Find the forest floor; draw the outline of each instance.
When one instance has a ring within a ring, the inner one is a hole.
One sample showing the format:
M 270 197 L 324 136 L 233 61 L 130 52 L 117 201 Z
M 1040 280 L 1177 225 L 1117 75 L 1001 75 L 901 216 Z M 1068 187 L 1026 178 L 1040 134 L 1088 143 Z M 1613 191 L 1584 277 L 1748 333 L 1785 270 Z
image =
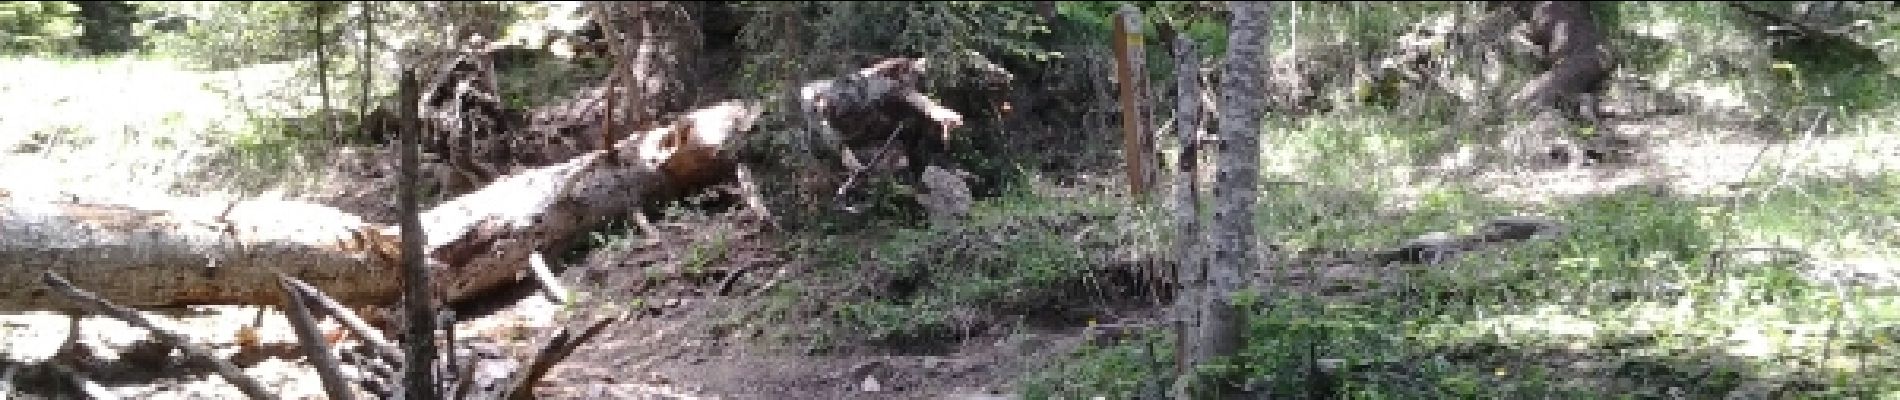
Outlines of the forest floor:
M 1547 373 L 1561 390 L 1695 397 L 1771 397 L 1797 390 L 1868 396 L 1897 393 L 1889 379 L 1900 363 L 1888 358 L 1900 328 L 1900 236 L 1900 128 L 1889 104 L 1837 113 L 1819 128 L 1808 108 L 1759 105 L 1764 94 L 1709 78 L 1658 92 L 1687 105 L 1680 111 L 1609 121 L 1593 132 L 1599 151 L 1621 155 L 1589 164 L 1523 159 L 1541 150 L 1495 138 L 1455 143 L 1402 115 L 1322 116 L 1272 128 L 1263 159 L 1268 180 L 1302 183 L 1267 187 L 1261 242 L 1303 251 L 1385 249 L 1427 232 L 1465 232 L 1490 217 L 1534 214 L 1563 222 L 1567 237 L 1445 264 L 1391 270 L 1338 262 L 1265 263 L 1256 273 L 1263 292 L 1325 294 L 1327 313 L 1299 317 L 1312 326 L 1372 322 L 1368 336 L 1412 335 L 1449 344 L 1420 351 L 1363 338 L 1332 338 L 1321 351 L 1340 359 L 1369 354 L 1412 361 L 1403 371 L 1361 372 L 1369 384 L 1472 388 L 1428 393 L 1551 396 L 1513 374 Z M 723 215 L 664 220 L 662 231 L 595 239 L 602 249 L 578 258 L 561 275 L 575 288 L 576 303 L 560 306 L 527 289 L 494 312 L 467 317 L 455 327 L 485 383 L 505 373 L 553 328 L 603 312 L 632 315 L 557 367 L 537 393 L 548 398 L 1003 398 L 1027 393 L 1134 397 L 1144 366 L 1114 363 L 1120 350 L 1152 365 L 1168 357 L 1150 342 L 1117 340 L 1111 327 L 1150 324 L 1163 309 L 1152 297 L 1117 295 L 1134 285 L 1108 271 L 1157 259 L 1156 238 L 1130 234 L 1148 217 L 1115 208 L 1113 183 L 1061 188 L 1061 177 L 1023 194 L 983 200 L 973 221 L 952 228 L 868 228 L 857 234 L 780 235 Z M 330 193 L 366 193 L 325 175 L 349 160 L 298 146 L 282 132 L 306 98 L 268 98 L 287 75 L 282 65 L 215 73 L 184 72 L 162 61 L 0 61 L 0 166 L 0 191 L 111 202 L 180 195 L 226 198 L 269 196 L 337 201 Z M 174 354 L 151 354 L 141 331 L 101 316 L 83 319 L 80 341 L 95 357 L 67 370 L 15 368 L 48 360 L 68 333 L 68 318 L 52 314 L 0 315 L 0 376 L 10 375 L 18 394 L 73 397 L 75 376 L 122 397 L 227 398 L 236 395 L 220 377 Z M 291 348 L 288 322 L 250 307 L 204 307 L 191 314 L 171 314 L 180 332 L 241 362 L 246 371 L 291 398 L 317 398 L 322 386 Z M 1770 248 L 1803 255 L 1796 261 L 1753 255 L 1715 272 L 1721 252 Z M 1536 120 L 1496 128 L 1497 137 L 1539 137 Z M 972 308 L 981 302 L 1020 306 L 1008 312 Z M 987 271 L 994 257 L 1025 271 Z M 263 124 L 238 110 L 283 117 Z M 1464 314 L 1466 302 L 1502 305 Z M 376 201 L 358 199 L 348 207 L 375 207 Z M 239 333 L 256 324 L 254 341 Z M 1308 273 L 1287 280 L 1282 270 Z
M 390 205 L 372 194 L 388 191 L 344 176 L 361 170 L 364 159 L 296 146 L 294 127 L 255 119 L 253 115 L 273 115 L 288 120 L 315 118 L 295 111 L 311 99 L 274 97 L 288 66 L 269 65 L 228 72 L 191 72 L 161 60 L 74 61 L 25 59 L 0 61 L 0 106 L 19 111 L 0 118 L 0 190 L 18 197 L 34 196 L 108 203 L 138 203 L 180 196 L 233 200 L 258 196 L 313 199 L 387 218 Z M 1001 396 L 1016 378 L 1075 347 L 1081 339 L 1080 327 L 1055 327 L 991 333 L 924 354 L 817 352 L 808 346 L 761 343 L 752 335 L 709 333 L 707 327 L 732 320 L 730 314 L 757 310 L 756 297 L 696 295 L 704 289 L 688 283 L 677 298 L 660 301 L 631 258 L 660 256 L 659 264 L 678 265 L 694 238 L 593 255 L 563 273 L 569 282 L 591 282 L 582 292 L 614 294 L 582 297 L 577 304 L 559 306 L 537 292 L 508 297 L 500 310 L 464 319 L 456 328 L 458 340 L 480 350 L 471 358 L 498 368 L 479 368 L 477 380 L 493 384 L 550 331 L 576 317 L 574 310 L 633 309 L 635 318 L 614 326 L 557 368 L 536 393 L 546 398 L 943 398 Z M 73 319 L 58 313 L 0 314 L 0 372 L 14 395 L 70 398 L 85 392 L 131 398 L 229 398 L 240 395 L 218 375 L 178 353 L 153 348 L 149 333 L 100 315 L 80 318 L 74 343 L 84 350 L 54 356 L 72 333 Z M 288 398 L 321 398 L 322 387 L 312 368 L 301 361 L 290 326 L 280 310 L 242 306 L 201 306 L 156 314 L 170 323 L 160 323 L 234 361 L 248 374 Z M 782 259 L 782 243 L 759 243 L 724 255 L 724 259 Z M 665 225 L 688 233 L 736 223 L 723 215 L 697 221 L 663 221 Z M 782 262 L 760 266 L 748 280 L 784 277 L 797 266 Z M 629 307 L 639 298 L 649 298 L 650 306 Z

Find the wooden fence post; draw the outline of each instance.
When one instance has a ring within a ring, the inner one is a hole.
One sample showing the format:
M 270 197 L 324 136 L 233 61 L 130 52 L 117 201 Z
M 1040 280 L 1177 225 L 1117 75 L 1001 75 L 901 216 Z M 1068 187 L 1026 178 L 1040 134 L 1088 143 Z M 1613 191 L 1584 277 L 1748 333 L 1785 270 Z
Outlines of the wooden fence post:
M 1143 35 L 1140 11 L 1131 5 L 1124 4 L 1118 13 L 1114 27 L 1113 47 L 1116 55 L 1116 75 L 1120 90 L 1120 102 L 1123 136 L 1123 150 L 1131 194 L 1138 201 L 1145 201 L 1150 198 L 1157 176 L 1152 135 L 1149 123 L 1147 81 L 1144 68 Z

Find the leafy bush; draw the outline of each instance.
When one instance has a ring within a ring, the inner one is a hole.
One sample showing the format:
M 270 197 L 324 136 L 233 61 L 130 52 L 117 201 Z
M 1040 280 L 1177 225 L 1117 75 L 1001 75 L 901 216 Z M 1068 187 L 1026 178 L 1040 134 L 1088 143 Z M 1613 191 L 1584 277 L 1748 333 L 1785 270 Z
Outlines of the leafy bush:
M 64 52 L 70 50 L 81 33 L 80 26 L 75 18 L 78 8 L 68 1 L 14 1 L 0 3 L 0 53 L 17 54 L 38 54 Z

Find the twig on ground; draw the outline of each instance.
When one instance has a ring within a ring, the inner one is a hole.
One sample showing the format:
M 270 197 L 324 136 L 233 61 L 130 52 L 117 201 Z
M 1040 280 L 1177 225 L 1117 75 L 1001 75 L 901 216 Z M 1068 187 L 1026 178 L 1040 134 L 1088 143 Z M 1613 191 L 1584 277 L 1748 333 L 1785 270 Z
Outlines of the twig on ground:
M 873 168 L 880 163 L 897 137 L 901 134 L 905 124 L 900 121 L 897 126 L 881 145 L 876 153 L 874 153 L 868 164 L 863 168 L 851 172 L 843 184 L 841 184 L 834 195 L 833 202 L 835 204 L 841 203 L 845 195 L 855 184 L 858 178 L 866 171 Z
M 588 341 L 601 332 L 608 326 L 624 318 L 624 315 L 599 319 L 576 336 L 573 331 L 564 327 L 556 329 L 548 339 L 543 342 L 532 361 L 521 368 L 512 376 L 500 395 L 507 399 L 527 399 L 533 397 L 531 389 L 534 383 L 542 379 L 553 367 L 572 353 L 580 345 Z
M 395 359 L 383 359 L 375 355 L 375 350 L 363 346 L 357 348 L 357 357 L 354 357 L 354 364 L 362 373 L 356 380 L 360 387 L 376 398 L 394 398 L 391 382 L 401 378 L 387 361 Z
M 789 269 L 780 265 L 777 272 L 768 280 L 759 286 L 748 292 L 747 296 L 751 297 L 755 297 L 765 293 L 774 288 L 789 275 Z
M 179 348 L 189 355 L 212 365 L 217 372 L 249 398 L 260 399 L 274 398 L 263 386 L 229 362 L 218 358 L 208 349 L 190 341 L 186 337 L 159 327 L 140 312 L 118 306 L 93 294 L 75 287 L 66 279 L 50 270 L 43 272 L 42 282 L 91 312 L 110 316 L 147 330 L 157 339 L 164 343 Z
M 727 271 L 727 276 L 722 281 L 716 294 L 719 296 L 726 296 L 730 295 L 733 286 L 740 277 L 751 271 L 753 268 L 749 263 Z
M 460 370 L 455 352 L 458 346 L 456 339 L 458 335 L 455 330 L 457 321 L 455 310 L 446 307 L 438 312 L 436 325 L 445 331 L 443 337 L 445 344 L 440 349 L 443 365 L 440 371 L 444 374 L 452 374 Z M 449 393 L 453 390 L 453 386 L 438 388 L 437 394 Z M 531 259 L 536 258 L 531 255 Z M 453 381 L 448 383 L 452 385 Z

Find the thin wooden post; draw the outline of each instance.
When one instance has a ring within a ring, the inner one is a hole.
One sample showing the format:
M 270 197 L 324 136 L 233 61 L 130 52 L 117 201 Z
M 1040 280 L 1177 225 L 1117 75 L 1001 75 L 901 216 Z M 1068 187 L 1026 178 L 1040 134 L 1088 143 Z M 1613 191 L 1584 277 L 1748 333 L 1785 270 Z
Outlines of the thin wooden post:
M 406 398 L 423 399 L 438 398 L 433 371 L 436 352 L 434 343 L 435 313 L 433 306 L 429 272 L 424 264 L 423 247 L 425 240 L 420 221 L 417 195 L 419 150 L 421 127 L 418 114 L 420 88 L 413 71 L 404 70 L 399 88 L 402 116 L 399 187 L 398 204 L 400 212 L 405 308 L 405 376 L 404 391 Z
M 1145 201 L 1150 197 L 1157 174 L 1153 159 L 1154 146 L 1150 133 L 1147 106 L 1148 95 L 1144 67 L 1143 37 L 1140 11 L 1133 6 L 1124 4 L 1118 14 L 1114 28 L 1113 48 L 1116 54 L 1116 75 L 1120 90 L 1120 100 L 1123 134 L 1123 150 L 1131 195 L 1139 201 Z

